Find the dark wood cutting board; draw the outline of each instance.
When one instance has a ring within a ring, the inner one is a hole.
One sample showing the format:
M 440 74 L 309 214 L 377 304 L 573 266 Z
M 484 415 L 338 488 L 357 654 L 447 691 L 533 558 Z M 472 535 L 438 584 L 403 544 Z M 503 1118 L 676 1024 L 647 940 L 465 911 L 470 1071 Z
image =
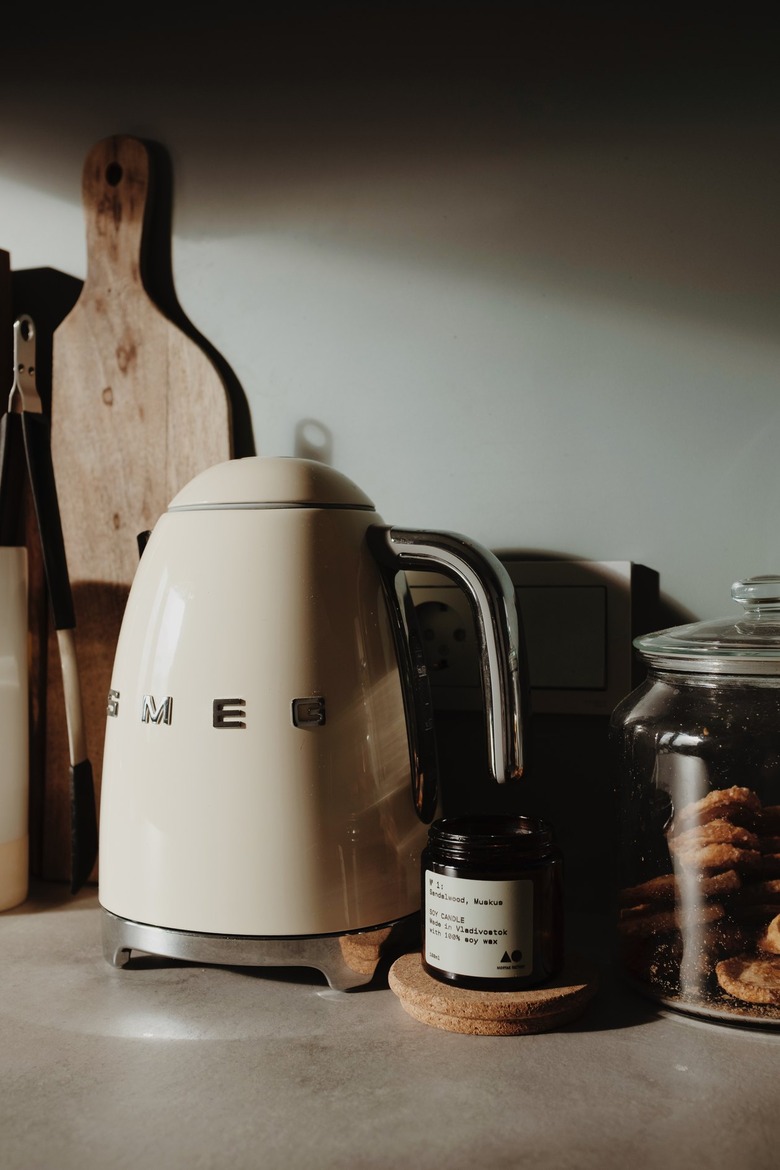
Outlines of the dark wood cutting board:
M 115 136 L 97 143 L 88 154 L 83 171 L 82 195 L 86 218 L 87 274 L 77 303 L 54 332 L 52 363 L 52 450 L 67 558 L 76 614 L 76 637 L 89 753 L 99 800 L 106 704 L 118 634 L 128 593 L 139 559 L 137 536 L 152 528 L 176 492 L 201 470 L 233 456 L 231 400 L 225 378 L 208 350 L 152 299 L 147 271 L 154 156 L 147 143 L 129 136 Z M 64 705 L 58 669 L 50 669 L 47 693 L 46 772 L 42 876 L 58 881 L 69 877 L 68 753 Z M 53 637 L 49 647 L 49 663 L 58 662 Z

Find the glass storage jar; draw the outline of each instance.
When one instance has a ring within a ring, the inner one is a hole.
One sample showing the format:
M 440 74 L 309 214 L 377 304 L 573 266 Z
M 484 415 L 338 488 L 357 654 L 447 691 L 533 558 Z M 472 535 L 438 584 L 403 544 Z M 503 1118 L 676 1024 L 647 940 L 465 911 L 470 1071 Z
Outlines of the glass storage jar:
M 611 752 L 618 784 L 620 839 L 617 925 L 622 972 L 632 985 L 658 1002 L 696 1016 L 740 1025 L 780 1026 L 780 575 L 746 578 L 732 586 L 732 597 L 743 608 L 738 617 L 679 626 L 639 637 L 633 642 L 647 665 L 647 679 L 615 708 L 610 723 Z

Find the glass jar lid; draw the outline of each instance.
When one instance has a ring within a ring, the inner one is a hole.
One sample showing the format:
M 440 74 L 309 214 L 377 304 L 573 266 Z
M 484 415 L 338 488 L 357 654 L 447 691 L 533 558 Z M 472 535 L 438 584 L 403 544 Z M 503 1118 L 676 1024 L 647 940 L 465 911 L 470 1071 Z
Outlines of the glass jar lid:
M 780 575 L 763 575 L 744 579 L 733 584 L 731 590 L 732 599 L 742 607 L 738 616 L 699 622 L 669 628 L 637 637 L 633 644 L 651 666 L 666 670 L 735 675 L 780 675 Z

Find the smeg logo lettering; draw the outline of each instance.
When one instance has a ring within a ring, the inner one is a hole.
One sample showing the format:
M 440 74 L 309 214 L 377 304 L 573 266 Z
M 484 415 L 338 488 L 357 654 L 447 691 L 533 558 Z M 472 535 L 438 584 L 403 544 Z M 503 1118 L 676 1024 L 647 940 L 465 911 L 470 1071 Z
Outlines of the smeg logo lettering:
M 241 730 L 247 728 L 247 701 L 242 698 L 231 697 L 227 698 L 215 698 L 212 703 L 211 716 L 211 726 L 217 730 Z M 324 726 L 326 719 L 326 708 L 324 695 L 296 697 L 291 700 L 291 719 L 294 726 L 301 729 L 307 729 Z M 173 696 L 166 696 L 160 700 L 150 694 L 144 694 L 141 701 L 140 722 L 158 726 L 170 726 L 173 722 Z M 108 693 L 106 714 L 109 719 L 120 717 L 121 695 L 118 690 L 112 689 Z

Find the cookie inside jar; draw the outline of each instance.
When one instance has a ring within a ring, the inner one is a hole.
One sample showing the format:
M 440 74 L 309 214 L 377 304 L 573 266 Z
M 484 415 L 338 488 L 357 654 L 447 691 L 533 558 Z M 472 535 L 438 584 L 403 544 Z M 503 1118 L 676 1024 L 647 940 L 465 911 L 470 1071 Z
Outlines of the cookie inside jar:
M 617 901 L 617 924 L 622 968 L 631 985 L 657 1000 L 688 1013 L 739 1025 L 780 1026 L 780 576 L 738 581 L 731 593 L 744 607 L 741 618 L 674 628 L 635 640 L 648 665 L 647 680 L 614 710 L 610 726 L 620 815 L 620 858 Z
M 753 789 L 736 786 L 714 791 L 677 809 L 664 834 L 669 856 L 669 870 L 619 891 L 618 925 L 623 963 L 629 976 L 662 998 L 725 1015 L 750 1015 L 780 1022 L 780 853 L 778 837 L 780 805 L 764 806 Z

